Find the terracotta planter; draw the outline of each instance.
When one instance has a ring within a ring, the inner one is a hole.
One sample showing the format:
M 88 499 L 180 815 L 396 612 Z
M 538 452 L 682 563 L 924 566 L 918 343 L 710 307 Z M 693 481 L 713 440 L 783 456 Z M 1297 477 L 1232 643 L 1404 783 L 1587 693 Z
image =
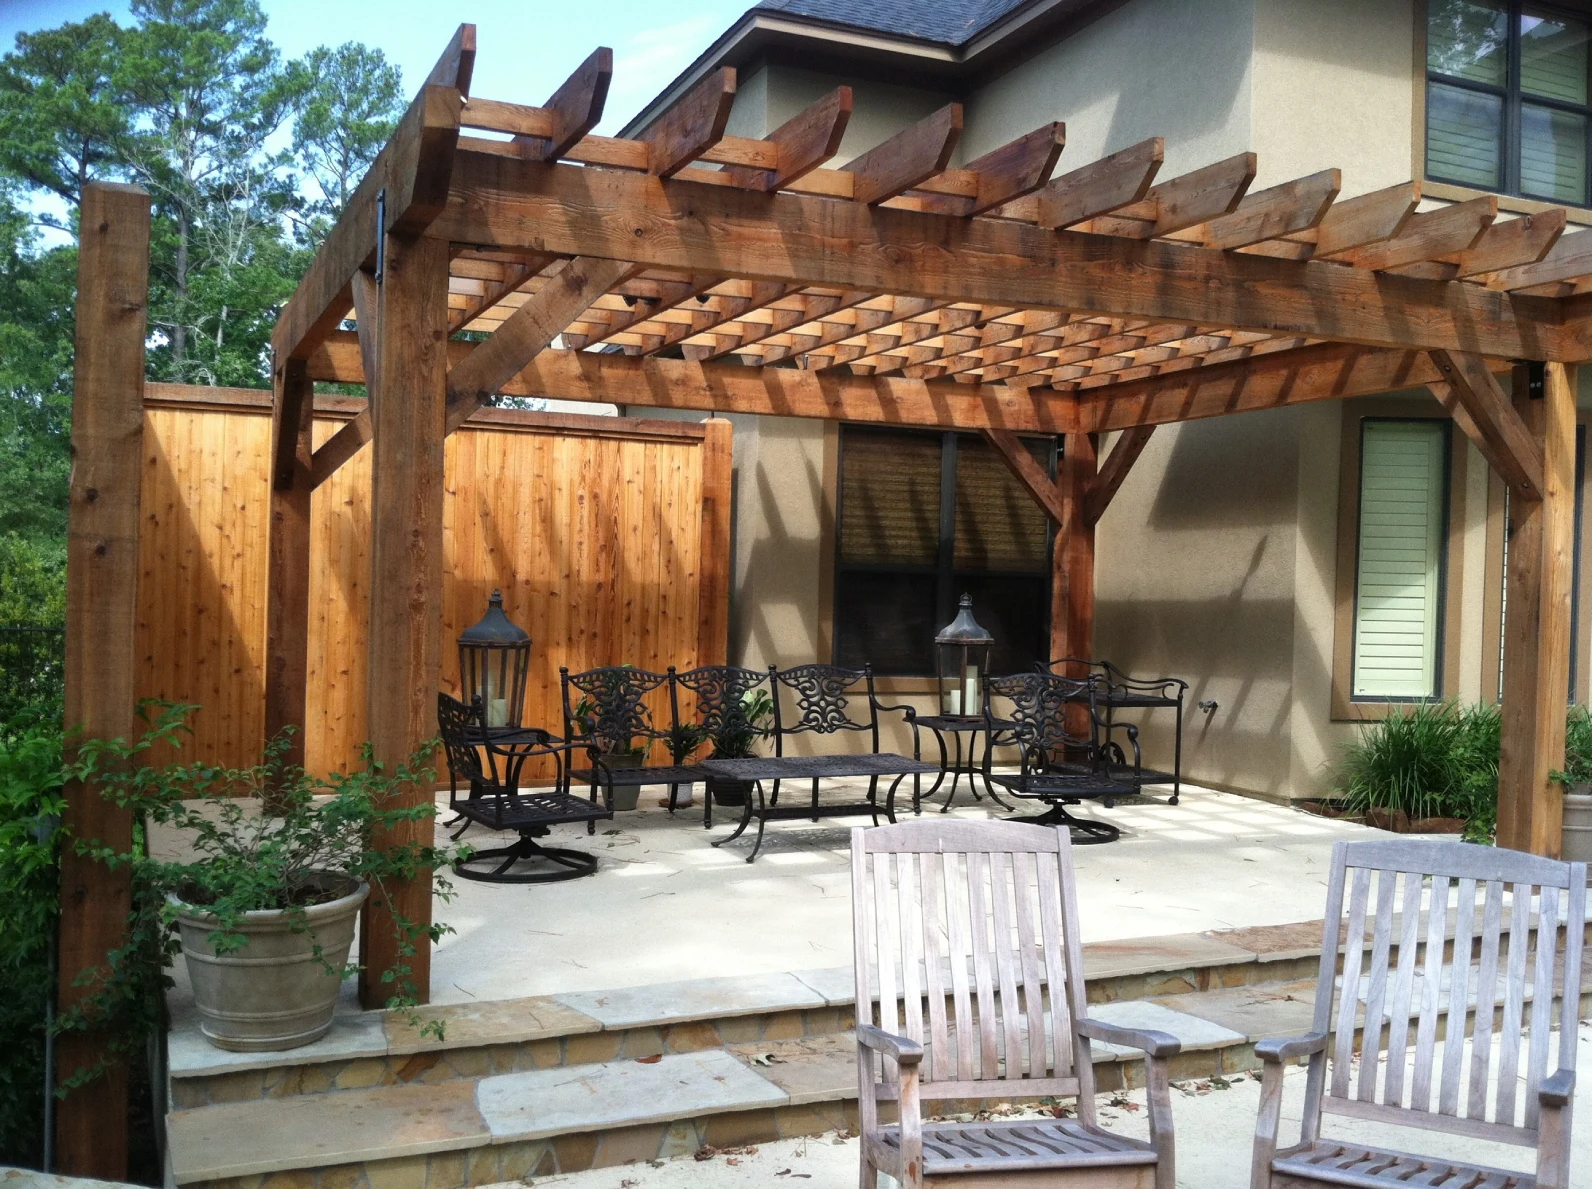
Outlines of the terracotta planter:
M 1563 825 L 1561 858 L 1566 861 L 1579 861 L 1592 862 L 1592 783 L 1581 782 L 1567 786 L 1563 800 Z
M 348 889 L 339 898 L 304 909 L 306 930 L 294 933 L 289 913 L 283 909 L 247 912 L 236 930 L 248 939 L 242 949 L 218 956 L 208 938 L 218 925 L 215 916 L 169 895 L 167 901 L 177 907 L 179 935 L 200 1018 L 201 1033 L 216 1047 L 239 1052 L 281 1051 L 319 1040 L 330 1028 L 342 980 L 325 968 L 341 969 L 348 957 L 360 908 L 370 893 L 368 884 L 328 873 L 323 885 L 329 891 Z M 324 963 L 314 956 L 318 944 Z

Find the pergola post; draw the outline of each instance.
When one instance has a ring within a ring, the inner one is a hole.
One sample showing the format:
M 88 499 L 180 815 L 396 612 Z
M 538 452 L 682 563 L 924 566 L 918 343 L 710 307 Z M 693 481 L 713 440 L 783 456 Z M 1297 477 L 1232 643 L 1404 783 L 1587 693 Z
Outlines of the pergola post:
M 272 458 L 268 552 L 267 615 L 267 661 L 265 679 L 265 739 L 270 742 L 288 727 L 294 730 L 282 762 L 293 767 L 304 765 L 308 658 L 311 469 L 313 450 L 313 396 L 306 361 L 292 358 L 280 364 L 273 375 L 274 401 L 282 412 L 275 425 Z
M 64 723 L 87 738 L 131 738 L 135 724 L 136 625 L 142 459 L 143 395 L 151 201 L 142 188 L 96 183 L 86 186 L 81 200 L 68 529 Z M 81 972 L 103 969 L 109 954 L 124 944 L 131 903 L 131 872 L 76 854 L 68 842 L 61 857 L 57 998 L 63 1013 L 94 993 L 95 985 L 78 985 Z M 54 1172 L 111 1180 L 126 1179 L 128 1148 L 128 1070 L 115 1060 L 103 1075 L 66 1096 L 56 1113 Z M 73 782 L 66 788 L 65 837 L 96 841 L 126 853 L 134 842 L 132 813 L 109 804 L 93 786 Z M 108 1037 L 96 1032 L 70 1032 L 59 1038 L 55 1052 L 58 1082 L 101 1059 Z
M 1050 652 L 1052 659 L 1070 657 L 1089 660 L 1093 653 L 1094 609 L 1095 527 L 1087 512 L 1090 491 L 1097 472 L 1098 444 L 1095 435 L 1080 433 L 1065 434 L 1057 484 L 1061 492 L 1063 515 L 1053 551 Z M 1070 676 L 1087 676 L 1082 670 Z
M 1543 366 L 1540 389 L 1532 383 L 1535 365 L 1520 365 L 1515 371 L 1512 404 L 1543 451 L 1543 499 L 1537 500 L 1515 488 L 1510 499 L 1497 840 L 1498 845 L 1549 856 L 1559 855 L 1562 829 L 1562 791 L 1548 774 L 1563 767 L 1568 690 L 1570 602 L 1574 531 L 1575 367 L 1551 362 Z
M 447 400 L 449 244 L 443 240 L 387 234 L 377 322 L 378 392 L 369 392 L 373 417 L 371 564 L 371 599 L 368 638 L 368 729 L 375 760 L 390 773 L 436 732 L 436 699 L 440 678 L 440 636 L 443 548 L 444 439 Z M 401 939 L 394 933 L 397 916 L 422 929 L 431 923 L 432 882 L 428 871 L 405 883 L 390 882 L 384 893 L 375 889 L 362 915 L 360 997 L 366 1009 L 383 1005 L 396 989 L 380 980 L 382 973 L 400 962 Z M 405 963 L 420 1003 L 429 1000 L 430 942 L 422 937 Z M 431 841 L 432 821 L 423 819 L 372 838 L 377 846 Z M 431 800 L 431 784 L 428 780 L 407 790 L 414 804 Z

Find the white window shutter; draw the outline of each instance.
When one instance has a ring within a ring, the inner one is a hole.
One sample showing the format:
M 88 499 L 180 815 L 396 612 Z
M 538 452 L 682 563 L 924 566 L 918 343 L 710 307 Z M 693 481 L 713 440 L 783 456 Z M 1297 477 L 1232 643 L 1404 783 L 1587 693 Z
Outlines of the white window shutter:
M 1378 699 L 1423 699 L 1437 696 L 1446 459 L 1444 423 L 1436 420 L 1366 421 L 1362 428 L 1358 555 L 1356 585 L 1353 697 Z

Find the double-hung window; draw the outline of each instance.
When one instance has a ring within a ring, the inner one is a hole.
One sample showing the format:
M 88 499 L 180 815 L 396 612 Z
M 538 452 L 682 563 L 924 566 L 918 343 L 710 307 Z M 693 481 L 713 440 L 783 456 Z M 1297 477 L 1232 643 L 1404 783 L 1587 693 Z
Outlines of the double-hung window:
M 1589 92 L 1589 25 L 1585 14 L 1511 0 L 1427 0 L 1426 177 L 1478 189 L 1579 206 L 1592 205 L 1589 144 L 1592 131 L 1592 96 Z
M 1020 671 L 1047 657 L 1051 534 L 1048 518 L 1007 469 L 996 450 L 978 437 L 951 432 L 911 431 L 842 425 L 833 634 L 835 663 L 858 666 L 866 662 L 882 675 L 925 676 L 934 674 L 933 636 L 954 616 L 957 598 L 964 592 L 973 596 L 975 617 L 996 639 L 991 661 L 997 672 Z M 1025 445 L 1045 469 L 1054 472 L 1056 449 L 1054 439 L 1025 439 Z

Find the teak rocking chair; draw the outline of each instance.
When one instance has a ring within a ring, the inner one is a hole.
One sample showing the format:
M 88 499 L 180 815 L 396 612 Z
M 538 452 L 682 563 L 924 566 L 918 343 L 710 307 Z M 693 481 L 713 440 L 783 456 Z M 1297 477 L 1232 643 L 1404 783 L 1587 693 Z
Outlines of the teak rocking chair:
M 1328 888 L 1325 932 L 1312 1033 L 1296 1039 L 1261 1041 L 1255 1049 L 1265 1063 L 1251 1178 L 1252 1189 L 1302 1189 L 1307 1186 L 1397 1187 L 1434 1184 L 1453 1189 L 1567 1189 L 1586 891 L 1586 866 L 1466 843 L 1412 841 L 1336 843 Z M 1322 1138 L 1323 1114 L 1535 1148 L 1535 1175 Z M 1309 1056 L 1300 1143 L 1278 1152 L 1284 1062 Z M 1364 1054 L 1356 1058 L 1355 1039 L 1363 997 Z M 1471 1045 L 1465 1044 L 1467 1010 L 1473 1011 Z M 1559 1029 L 1556 1055 L 1549 1036 Z
M 1168 1034 L 1116 1027 L 1087 1017 L 1070 840 L 1062 829 L 1005 821 L 912 821 L 851 832 L 862 1189 L 875 1189 L 881 1170 L 907 1189 L 1173 1189 L 1175 1178 L 1167 1061 L 1181 1046 Z M 1151 1143 L 1115 1134 L 1096 1126 L 1090 1040 L 1130 1046 L 1146 1052 Z M 925 1124 L 920 1113 L 923 1100 L 1022 1099 L 1053 1096 L 1077 1097 L 1076 1118 Z M 881 1124 L 880 1103 L 898 1102 L 900 1124 Z

